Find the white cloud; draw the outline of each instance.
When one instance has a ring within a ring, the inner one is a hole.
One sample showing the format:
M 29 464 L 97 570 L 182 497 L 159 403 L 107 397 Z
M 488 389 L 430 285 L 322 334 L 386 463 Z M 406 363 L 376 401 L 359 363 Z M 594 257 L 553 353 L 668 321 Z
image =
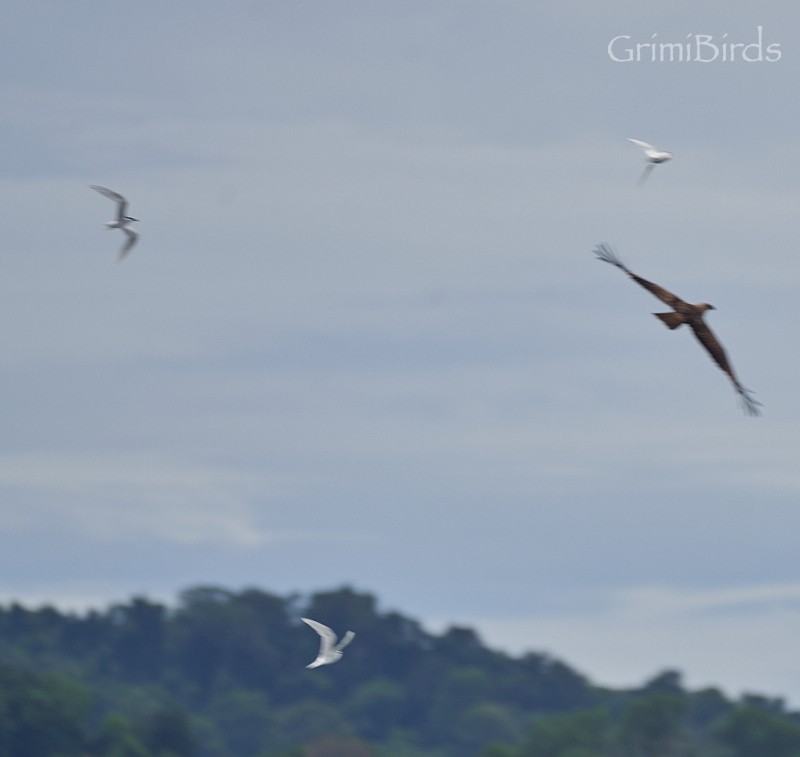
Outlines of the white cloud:
M 5 529 L 25 530 L 48 523 L 61 523 L 66 529 L 77 529 L 89 537 L 101 540 L 126 540 L 145 537 L 185 544 L 208 542 L 232 543 L 245 547 L 256 547 L 268 541 L 298 538 L 298 534 L 282 530 L 270 531 L 259 522 L 251 503 L 256 491 L 263 499 L 272 495 L 268 481 L 207 466 L 174 463 L 148 454 L 136 455 L 19 454 L 0 457 L 0 486 L 8 492 L 2 509 Z M 25 508 L 16 504 L 14 495 L 24 491 Z

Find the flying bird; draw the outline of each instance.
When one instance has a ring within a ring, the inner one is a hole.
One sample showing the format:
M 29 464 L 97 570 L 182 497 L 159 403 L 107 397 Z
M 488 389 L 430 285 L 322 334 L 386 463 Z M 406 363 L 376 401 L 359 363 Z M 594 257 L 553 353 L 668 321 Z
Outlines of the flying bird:
M 123 196 L 116 192 L 101 186 L 94 185 L 90 185 L 90 187 L 113 201 L 117 203 L 117 218 L 112 221 L 106 222 L 105 225 L 108 229 L 118 228 L 126 234 L 127 238 L 119 252 L 116 261 L 118 263 L 123 259 L 135 244 L 139 236 L 137 232 L 130 227 L 130 223 L 139 220 L 126 215 L 127 201 Z
M 672 158 L 672 153 L 667 151 L 662 151 L 657 149 L 648 143 L 637 139 L 629 138 L 628 141 L 638 146 L 643 150 L 647 163 L 643 173 L 638 182 L 639 187 L 643 184 L 656 164 L 664 163 Z
M 306 666 L 306 668 L 315 668 L 323 665 L 332 664 L 338 661 L 342 658 L 343 654 L 342 650 L 354 639 L 355 633 L 349 630 L 345 634 L 337 644 L 337 638 L 332 629 L 314 620 L 302 617 L 301 620 L 308 625 L 318 633 L 320 637 L 320 649 L 317 657 L 313 662 Z
M 649 291 L 663 302 L 673 308 L 672 312 L 654 313 L 671 331 L 685 324 L 689 326 L 700 343 L 719 367 L 728 375 L 741 399 L 744 410 L 751 416 L 761 415 L 758 407 L 762 404 L 751 396 L 751 392 L 742 385 L 734 372 L 723 347 L 714 334 L 704 321 L 703 315 L 706 311 L 716 309 L 709 303 L 689 304 L 665 289 L 636 275 L 625 266 L 613 250 L 606 243 L 595 246 L 594 251 L 598 258 L 621 269 L 634 281 Z

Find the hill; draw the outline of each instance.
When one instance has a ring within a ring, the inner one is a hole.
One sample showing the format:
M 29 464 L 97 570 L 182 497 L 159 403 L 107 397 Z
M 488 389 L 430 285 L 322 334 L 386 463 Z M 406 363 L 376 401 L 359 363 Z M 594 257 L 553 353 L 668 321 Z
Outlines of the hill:
M 778 700 L 749 695 L 733 701 L 715 689 L 686 691 L 677 672 L 667 670 L 639 689 L 613 690 L 591 682 L 567 665 L 547 655 L 530 653 L 518 658 L 486 648 L 472 629 L 451 627 L 439 636 L 426 632 L 419 623 L 396 612 L 380 612 L 375 597 L 346 588 L 311 595 L 282 597 L 256 589 L 235 592 L 213 586 L 184 590 L 174 608 L 141 597 L 83 614 L 65 613 L 50 607 L 27 609 L 17 604 L 0 608 L 0 757 L 662 757 L 800 757 L 800 717 Z M 350 628 L 358 633 L 338 665 L 306 671 L 318 648 L 318 636 L 298 619 L 303 615 L 321 620 L 341 633 Z

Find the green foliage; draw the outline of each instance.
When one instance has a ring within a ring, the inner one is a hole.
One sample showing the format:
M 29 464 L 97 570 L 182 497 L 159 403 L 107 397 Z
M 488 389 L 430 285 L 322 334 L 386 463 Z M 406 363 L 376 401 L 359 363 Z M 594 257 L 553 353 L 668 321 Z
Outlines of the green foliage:
M 800 723 L 782 716 L 780 712 L 774 711 L 750 704 L 746 704 L 735 709 L 718 728 L 719 740 L 730 749 L 732 757 L 800 757 Z
M 487 649 L 472 629 L 453 627 L 437 637 L 397 612 L 381 613 L 373 596 L 348 589 L 316 593 L 305 604 L 296 595 L 284 598 L 253 589 L 237 592 L 201 586 L 183 593 L 174 609 L 140 598 L 80 617 L 45 608 L 0 607 L 0 757 L 800 757 L 800 716 L 786 711 L 782 701 L 750 695 L 735 703 L 715 689 L 686 692 L 676 671 L 665 671 L 635 691 L 614 691 L 594 686 L 570 667 L 547 655 L 529 653 L 519 659 Z M 307 671 L 304 666 L 317 655 L 318 637 L 298 620 L 301 615 L 316 617 L 342 632 L 352 628 L 358 635 L 338 665 Z
M 518 757 L 578 757 L 582 752 L 585 757 L 599 757 L 606 754 L 611 743 L 612 723 L 609 715 L 605 710 L 594 709 L 554 715 L 542 718 L 537 721 L 518 753 Z
M 354 737 L 335 737 L 327 736 L 316 740 L 304 748 L 302 757 L 375 757 L 375 752 L 368 744 Z
M 456 722 L 456 726 L 452 739 L 454 743 L 460 746 L 462 750 L 461 754 L 468 755 L 477 754 L 489 742 L 495 742 L 516 743 L 522 735 L 523 728 L 519 714 L 512 707 L 492 702 L 483 702 L 475 704 L 459 713 Z
M 517 757 L 518 751 L 513 747 L 508 745 L 495 743 L 487 746 L 480 753 L 480 757 Z
M 621 740 L 629 757 L 657 757 L 662 754 L 666 757 L 677 753 L 682 736 L 682 729 L 687 706 L 686 696 L 669 691 L 657 690 L 653 693 L 647 693 L 632 702 L 623 718 Z
M 86 693 L 81 686 L 56 675 L 42 675 L 3 666 L 0 669 L 0 757 L 68 757 L 81 755 L 83 740 L 81 725 L 86 715 L 88 702 Z
M 131 724 L 127 718 L 119 714 L 110 714 L 103 722 L 97 735 L 92 744 L 92 753 L 98 757 L 148 757 L 149 752 L 137 737 Z
M 402 686 L 386 678 L 376 678 L 358 687 L 349 698 L 344 708 L 344 713 L 359 733 L 372 740 L 381 741 L 387 737 L 398 722 L 402 722 L 406 699 L 406 695 Z
M 170 708 L 153 713 L 144 726 L 144 741 L 152 753 L 161 757 L 191 757 L 195 752 L 196 743 L 194 735 L 189 724 L 188 714 L 179 708 Z
M 352 735 L 352 727 L 342 718 L 338 709 L 334 704 L 310 699 L 282 708 L 279 712 L 277 718 L 277 729 L 280 741 L 289 744 L 306 743 L 311 740 L 315 740 L 325 736 L 347 736 Z
M 215 694 L 206 712 L 207 718 L 214 723 L 224 748 L 223 754 L 234 754 L 240 757 L 252 757 L 259 754 L 264 744 L 271 741 L 276 727 L 275 719 L 264 692 L 232 688 L 221 690 Z

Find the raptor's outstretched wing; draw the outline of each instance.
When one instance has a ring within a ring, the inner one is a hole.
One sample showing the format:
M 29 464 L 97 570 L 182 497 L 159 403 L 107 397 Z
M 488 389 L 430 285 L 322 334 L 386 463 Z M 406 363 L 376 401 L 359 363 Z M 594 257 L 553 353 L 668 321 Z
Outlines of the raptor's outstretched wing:
M 621 269 L 632 279 L 637 283 L 649 291 L 664 303 L 674 308 L 678 305 L 686 304 L 681 299 L 667 290 L 647 280 L 640 277 L 635 274 L 623 264 L 621 260 L 608 244 L 603 243 L 595 246 L 594 251 L 598 258 Z
M 706 350 L 715 362 L 729 377 L 741 399 L 743 407 L 748 414 L 752 416 L 761 415 L 758 407 L 763 405 L 752 397 L 752 392 L 744 387 L 738 379 L 728 359 L 726 352 L 716 336 L 703 320 L 699 319 L 689 324 L 698 341 Z

